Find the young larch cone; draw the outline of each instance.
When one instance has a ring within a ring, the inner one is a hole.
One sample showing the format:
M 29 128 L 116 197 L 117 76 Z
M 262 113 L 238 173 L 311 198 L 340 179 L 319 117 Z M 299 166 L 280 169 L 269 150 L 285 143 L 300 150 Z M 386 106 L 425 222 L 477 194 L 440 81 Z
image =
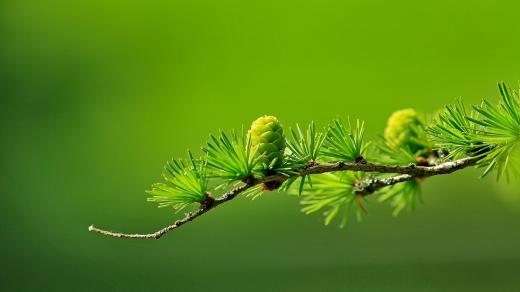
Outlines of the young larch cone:
M 249 131 L 251 138 L 253 151 L 256 151 L 256 154 L 261 156 L 260 162 L 269 166 L 274 161 L 273 167 L 281 166 L 284 156 L 284 152 L 286 145 L 283 129 L 277 118 L 273 116 L 262 116 L 253 122 Z
M 420 150 L 423 150 L 424 146 L 417 142 L 418 135 L 414 127 L 424 127 L 424 126 L 419 115 L 415 110 L 410 108 L 411 109 L 405 109 L 394 112 L 390 117 L 384 133 L 385 138 L 396 146 L 398 147 L 409 148 L 414 153 Z
M 252 123 L 249 133 L 251 138 L 252 148 L 260 158 L 260 163 L 268 167 L 265 171 L 267 176 L 275 173 L 271 170 L 279 166 L 283 163 L 286 144 L 282 126 L 281 125 L 276 117 L 267 115 L 259 118 Z M 281 183 L 277 181 L 263 182 L 263 190 L 270 191 L 279 188 Z

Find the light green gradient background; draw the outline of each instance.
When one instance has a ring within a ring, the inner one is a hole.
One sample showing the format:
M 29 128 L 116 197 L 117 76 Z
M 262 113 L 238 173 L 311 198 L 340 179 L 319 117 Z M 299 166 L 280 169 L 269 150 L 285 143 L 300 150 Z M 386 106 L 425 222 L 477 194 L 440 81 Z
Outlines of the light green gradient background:
M 5 0 L 0 3 L 0 259 L 0 289 L 7 291 L 484 291 L 515 291 L 520 285 L 520 185 L 498 186 L 490 179 L 478 180 L 478 171 L 470 170 L 444 177 L 431 178 L 424 186 L 424 201 L 415 212 L 392 219 L 390 207 L 369 200 L 370 215 L 363 222 L 350 224 L 346 230 L 321 226 L 319 215 L 302 216 L 296 199 L 274 192 L 252 201 L 241 197 L 157 241 L 133 241 L 104 238 L 86 231 L 90 224 L 129 232 L 152 231 L 175 220 L 170 211 L 145 202 L 144 189 L 159 179 L 163 163 L 172 156 L 183 156 L 187 147 L 198 150 L 210 132 L 247 125 L 261 114 L 276 114 L 286 127 L 313 120 L 323 127 L 336 115 L 366 119 L 370 138 L 382 132 L 390 112 L 407 106 L 429 113 L 462 95 L 468 103 L 478 103 L 482 97 L 497 98 L 496 82 L 503 79 L 516 87 L 520 78 L 520 4 L 516 1 L 80 1 L 29 1 Z

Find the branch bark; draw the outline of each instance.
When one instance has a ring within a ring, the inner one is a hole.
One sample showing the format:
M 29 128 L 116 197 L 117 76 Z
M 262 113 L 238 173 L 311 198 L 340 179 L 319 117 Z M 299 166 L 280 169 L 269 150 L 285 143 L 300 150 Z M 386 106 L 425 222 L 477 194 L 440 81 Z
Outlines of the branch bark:
M 433 166 L 415 166 L 413 165 L 404 167 L 398 166 L 396 167 L 397 173 L 404 173 L 401 175 L 384 178 L 369 178 L 365 181 L 361 182 L 355 192 L 357 194 L 364 196 L 369 195 L 383 188 L 399 183 L 414 179 L 423 179 L 431 176 L 451 173 L 464 168 L 475 165 L 479 159 L 477 158 L 470 157 Z
M 124 238 L 145 239 L 147 238 L 158 239 L 168 232 L 177 228 L 193 220 L 214 208 L 221 204 L 234 199 L 237 195 L 253 186 L 251 185 L 244 185 L 237 187 L 218 198 L 211 201 L 211 203 L 205 205 L 201 205 L 201 208 L 194 212 L 189 212 L 185 214 L 184 218 L 177 220 L 172 224 L 165 227 L 155 232 L 146 234 L 135 234 L 114 232 L 98 228 L 93 225 L 89 226 L 88 230 L 92 232 L 98 233 L 107 236 L 111 237 Z
M 382 188 L 413 179 L 424 178 L 437 175 L 448 174 L 476 164 L 478 158 L 466 158 L 458 160 L 444 163 L 434 166 L 418 166 L 412 165 L 406 166 L 384 165 L 365 163 L 350 163 L 340 162 L 311 166 L 301 170 L 291 177 L 297 177 L 312 174 L 316 174 L 339 171 L 355 171 L 400 174 L 400 175 L 384 178 L 370 178 L 359 185 L 355 192 L 359 195 L 366 196 L 374 193 Z M 155 232 L 146 234 L 135 234 L 114 232 L 98 228 L 92 225 L 88 229 L 89 231 L 101 234 L 109 237 L 143 239 L 149 238 L 154 239 L 159 239 L 165 234 L 203 215 L 219 205 L 231 200 L 241 193 L 254 186 L 266 182 L 270 182 L 277 181 L 281 183 L 290 178 L 289 176 L 273 175 L 261 180 L 255 181 L 251 184 L 245 184 L 235 188 L 218 198 L 208 201 L 200 207 L 197 211 L 186 213 L 184 217 L 165 227 Z

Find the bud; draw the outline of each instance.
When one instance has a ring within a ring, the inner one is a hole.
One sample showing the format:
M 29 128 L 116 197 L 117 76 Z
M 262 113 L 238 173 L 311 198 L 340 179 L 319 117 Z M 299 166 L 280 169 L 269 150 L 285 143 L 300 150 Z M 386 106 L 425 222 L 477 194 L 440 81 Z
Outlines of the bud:
M 252 148 L 257 154 L 261 156 L 260 162 L 266 164 L 266 165 L 275 167 L 280 166 L 283 161 L 285 146 L 285 138 L 283 133 L 283 129 L 277 118 L 273 116 L 262 116 L 253 122 L 249 131 L 252 143 Z
M 402 148 L 409 148 L 414 153 L 421 150 L 424 150 L 424 146 L 418 141 L 419 137 L 417 131 L 425 128 L 418 113 L 412 109 L 404 109 L 395 112 L 390 116 L 384 135 L 387 140 L 397 147 Z

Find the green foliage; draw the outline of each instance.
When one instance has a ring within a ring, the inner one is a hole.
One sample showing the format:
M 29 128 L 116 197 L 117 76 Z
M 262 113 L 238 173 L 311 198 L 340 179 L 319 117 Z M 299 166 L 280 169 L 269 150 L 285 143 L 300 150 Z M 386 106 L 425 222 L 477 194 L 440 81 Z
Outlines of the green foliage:
M 394 148 L 394 150 L 399 149 L 406 149 L 413 153 L 423 152 L 428 149 L 428 142 L 424 140 L 426 136 L 425 134 L 423 118 L 413 109 L 404 109 L 394 112 L 389 119 L 384 134 L 385 140 L 388 141 L 388 145 Z
M 376 146 L 377 148 L 373 151 L 377 154 L 373 154 L 374 160 L 380 163 L 384 163 L 390 165 L 403 165 L 416 164 L 418 156 L 408 147 L 400 147 L 392 141 L 386 140 L 383 138 Z
M 272 116 L 262 116 L 253 122 L 249 131 L 251 138 L 253 149 L 260 158 L 260 162 L 264 169 L 270 169 L 278 167 L 282 165 L 284 160 L 285 143 L 285 137 L 283 132 L 283 128 L 276 117 Z
M 520 98 L 501 83 L 499 87 L 502 99 L 496 106 L 485 100 L 479 105 L 468 111 L 460 99 L 455 105 L 448 105 L 426 129 L 426 119 L 412 109 L 399 110 L 390 116 L 381 143 L 369 149 L 364 141 L 364 123 L 357 119 L 354 125 L 349 120 L 346 125 L 338 118 L 327 128 L 326 134 L 318 131 L 312 121 L 304 130 L 298 125 L 290 130 L 287 139 L 277 117 L 263 116 L 253 122 L 249 132 L 241 131 L 239 135 L 233 130 L 229 135 L 222 131 L 218 136 L 210 135 L 210 140 L 203 149 L 206 157 L 196 161 L 189 151 L 189 160 L 173 160 L 167 163 L 163 176 L 166 182 L 155 184 L 149 192 L 152 196 L 149 201 L 158 202 L 160 207 L 169 206 L 179 210 L 193 203 L 201 203 L 208 198 L 208 184 L 226 188 L 248 184 L 248 188 L 241 194 L 254 199 L 266 191 L 280 190 L 301 196 L 302 212 L 307 214 L 322 211 L 327 225 L 340 216 L 340 226 L 344 226 L 353 212 L 359 220 L 365 210 L 361 201 L 366 190 L 379 194 L 379 202 L 389 202 L 394 209 L 393 215 L 397 215 L 404 210 L 412 210 L 420 198 L 423 176 L 419 175 L 407 181 L 392 181 L 393 176 L 389 174 L 369 175 L 362 172 L 343 171 L 318 174 L 304 174 L 307 167 L 314 167 L 322 173 L 322 163 L 330 161 L 354 162 L 356 167 L 367 162 L 380 164 L 384 166 L 401 165 L 433 166 L 442 161 L 472 157 L 478 158 L 478 166 L 485 167 L 484 176 L 492 170 L 497 170 L 497 177 L 520 175 Z M 377 188 L 369 189 L 375 181 L 379 183 Z
M 253 152 L 250 136 L 246 134 L 244 130 L 242 130 L 240 135 L 237 135 L 233 130 L 229 136 L 223 130 L 218 137 L 210 134 L 210 140 L 202 150 L 207 154 L 207 163 L 210 176 L 222 178 L 228 180 L 240 180 L 252 176 L 255 167 L 262 157 L 256 156 L 254 150 Z
M 374 160 L 380 163 L 392 165 L 400 165 L 419 164 L 419 158 L 422 157 L 426 159 L 430 157 L 430 153 L 433 146 L 428 137 L 422 116 L 412 109 L 405 109 L 393 113 L 389 119 L 385 131 L 384 135 L 376 146 L 374 157 Z
M 186 161 L 179 159 L 173 159 L 166 164 L 163 174 L 165 183 L 157 183 L 153 185 L 151 190 L 146 192 L 152 195 L 147 201 L 159 203 L 159 207 L 172 207 L 177 211 L 182 209 L 193 203 L 202 202 L 206 197 L 207 188 L 206 171 L 206 161 L 196 161 L 193 157 L 192 153 L 188 150 L 188 160 Z
M 404 210 L 410 211 L 414 209 L 417 200 L 420 199 L 421 191 L 421 186 L 419 181 L 415 180 L 410 180 L 400 184 L 394 185 L 383 191 L 379 198 L 379 202 L 390 202 L 390 205 L 394 208 L 393 215 L 397 216 Z
M 481 115 L 481 119 L 468 118 L 474 123 L 482 127 L 478 134 L 478 139 L 490 149 L 486 156 L 481 160 L 481 164 L 488 165 L 483 175 L 487 174 L 494 169 L 497 171 L 497 180 L 504 174 L 508 180 L 511 174 L 510 168 L 516 165 L 510 166 L 510 161 L 511 153 L 515 151 L 519 147 L 520 141 L 520 98 L 510 91 L 504 83 L 499 83 L 499 87 L 501 99 L 496 106 L 484 99 L 482 106 L 474 106 L 474 109 Z
M 364 123 L 357 119 L 354 127 L 351 123 L 349 118 L 346 128 L 342 121 L 338 118 L 332 122 L 333 124 L 329 126 L 326 138 L 323 145 L 322 154 L 336 161 L 352 162 L 362 157 L 363 153 L 367 146 L 363 143 L 364 129 Z
M 312 162 L 316 162 L 320 157 L 320 151 L 326 136 L 322 133 L 316 131 L 314 122 L 311 122 L 307 128 L 306 133 L 301 129 L 299 125 L 296 126 L 296 130 L 290 127 L 290 134 L 287 140 L 287 146 L 289 150 L 289 156 L 291 160 L 304 163 Z
M 246 198 L 250 198 L 250 199 L 254 200 L 261 196 L 263 194 L 263 190 L 261 185 L 258 185 L 254 186 L 245 191 L 243 194 Z
M 433 140 L 437 143 L 437 147 L 448 151 L 448 157 L 461 157 L 468 156 L 481 158 L 478 164 L 482 167 L 486 167 L 483 177 L 493 170 L 497 170 L 497 180 L 504 174 L 508 180 L 518 172 L 518 165 L 512 162 L 520 143 L 520 101 L 518 96 L 510 91 L 504 83 L 499 83 L 501 98 L 497 106 L 486 100 L 479 106 L 473 106 L 473 110 L 469 115 L 461 101 L 456 105 L 447 106 L 445 112 L 441 114 L 436 122 L 428 131 Z
M 520 143 L 515 143 L 508 152 L 507 160 L 505 169 L 506 179 L 508 182 L 513 178 L 520 178 Z
M 292 127 L 290 130 L 290 134 L 287 140 L 287 144 L 289 155 L 288 161 L 293 163 L 293 168 L 301 168 L 310 165 L 314 165 L 321 157 L 321 148 L 324 142 L 326 135 L 320 132 L 316 131 L 314 122 L 311 122 L 304 133 L 298 124 L 295 131 Z M 304 175 L 299 178 L 295 177 L 289 178 L 282 187 L 282 191 L 288 189 L 296 180 L 300 179 L 299 188 L 299 194 L 301 194 L 306 181 L 312 186 L 311 175 Z
M 486 146 L 481 141 L 477 141 L 475 138 L 481 127 L 471 121 L 478 118 L 478 113 L 474 111 L 468 112 L 460 98 L 455 105 L 446 105 L 444 112 L 439 114 L 437 118 L 434 122 L 434 126 L 428 128 L 427 131 L 437 148 L 442 149 L 447 151 L 446 159 L 456 159 L 469 156 L 476 156 L 485 154 L 486 150 Z
M 347 223 L 352 212 L 354 212 L 357 219 L 362 220 L 363 211 L 362 206 L 358 203 L 357 198 L 353 191 L 357 181 L 363 178 L 364 174 L 359 172 L 345 172 L 341 173 L 325 173 L 314 176 L 312 187 L 305 188 L 301 194 L 301 204 L 305 206 L 301 210 L 306 214 L 323 211 L 325 225 L 330 224 L 339 215 L 340 227 L 344 227 Z

